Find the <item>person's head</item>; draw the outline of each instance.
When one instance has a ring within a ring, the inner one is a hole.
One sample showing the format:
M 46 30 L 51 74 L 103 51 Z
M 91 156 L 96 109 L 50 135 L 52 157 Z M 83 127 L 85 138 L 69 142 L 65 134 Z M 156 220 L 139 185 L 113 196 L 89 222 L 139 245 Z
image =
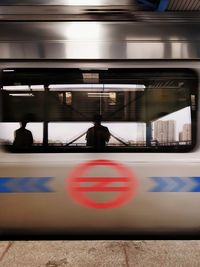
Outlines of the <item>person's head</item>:
M 102 120 L 102 115 L 98 114 L 95 114 L 93 118 L 93 121 L 95 125 L 100 125 Z
M 26 127 L 27 121 L 23 120 L 22 122 L 21 120 L 21 127 L 24 128 Z

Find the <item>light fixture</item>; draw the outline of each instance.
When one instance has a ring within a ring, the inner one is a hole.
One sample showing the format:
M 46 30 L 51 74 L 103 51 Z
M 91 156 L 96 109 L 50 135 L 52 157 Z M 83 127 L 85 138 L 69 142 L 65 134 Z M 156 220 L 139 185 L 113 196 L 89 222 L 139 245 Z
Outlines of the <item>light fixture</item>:
M 67 91 L 65 90 L 72 91 L 84 91 L 89 92 L 87 91 L 92 91 L 97 90 L 95 91 L 100 91 L 102 90 L 102 86 L 98 84 L 59 84 L 61 85 L 57 84 L 59 85 L 49 85 L 50 92 L 51 91 Z
M 31 90 L 36 91 L 44 91 L 44 85 L 32 85 L 30 86 Z
M 12 69 L 4 69 L 3 72 L 14 72 L 16 70 Z
M 72 91 L 95 91 L 93 90 L 98 91 L 109 92 L 114 90 L 117 91 L 145 91 L 143 90 L 147 87 L 145 85 L 141 84 L 53 84 L 49 86 L 50 91 L 67 91 L 65 90 Z
M 10 85 L 8 86 L 3 86 L 2 89 L 8 91 L 44 91 L 44 85 L 29 85 L 31 86 L 27 85 Z
M 88 93 L 88 97 L 110 97 L 110 93 Z
M 21 91 L 29 91 L 30 89 L 28 85 L 15 85 L 11 86 L 3 86 L 3 90 L 12 91 L 16 91 L 14 90 Z
M 15 96 L 20 97 L 33 97 L 34 95 L 30 93 L 24 94 L 26 93 L 22 94 L 24 93 L 19 94 L 21 93 L 10 93 L 9 96 L 13 96 L 17 97 Z

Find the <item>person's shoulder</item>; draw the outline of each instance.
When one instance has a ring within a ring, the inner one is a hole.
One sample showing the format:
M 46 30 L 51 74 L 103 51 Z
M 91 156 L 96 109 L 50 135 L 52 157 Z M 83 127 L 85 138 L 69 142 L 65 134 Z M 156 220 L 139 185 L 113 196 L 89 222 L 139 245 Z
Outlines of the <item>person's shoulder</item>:
M 89 128 L 88 131 L 90 131 L 94 129 L 94 126 L 93 126 Z
M 107 130 L 108 130 L 108 127 L 101 125 L 102 127 L 102 129 Z
M 25 129 L 25 132 L 30 135 L 32 135 L 32 132 L 29 130 Z
M 19 133 L 23 131 L 21 130 L 23 129 L 19 128 L 15 130 L 15 133 Z

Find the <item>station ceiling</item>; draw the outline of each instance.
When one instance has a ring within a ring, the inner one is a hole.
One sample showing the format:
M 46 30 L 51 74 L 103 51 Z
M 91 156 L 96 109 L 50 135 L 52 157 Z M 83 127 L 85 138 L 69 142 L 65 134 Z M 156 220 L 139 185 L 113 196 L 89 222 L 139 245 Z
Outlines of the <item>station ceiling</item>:
M 198 0 L 170 0 L 168 5 L 167 7 L 167 11 L 199 11 L 200 9 L 200 1 Z
M 176 16 L 183 17 L 181 18 L 199 19 L 200 4 L 200 0 L 0 0 L 0 20 L 47 20 L 49 19 L 56 20 L 126 20 L 141 21 L 147 19 L 152 20 L 157 18 L 162 20 L 162 17 L 158 17 L 161 16 L 169 15 L 170 19 Z
M 0 0 L 0 6 L 25 6 L 29 5 L 34 6 L 42 5 L 49 6 L 85 6 L 83 7 L 89 6 L 93 6 L 96 8 L 103 8 L 113 7 L 117 8 L 126 7 L 137 10 L 153 10 L 153 9 L 157 10 L 158 7 L 161 6 L 161 11 L 200 11 L 200 0 L 91 0 L 35 0 Z

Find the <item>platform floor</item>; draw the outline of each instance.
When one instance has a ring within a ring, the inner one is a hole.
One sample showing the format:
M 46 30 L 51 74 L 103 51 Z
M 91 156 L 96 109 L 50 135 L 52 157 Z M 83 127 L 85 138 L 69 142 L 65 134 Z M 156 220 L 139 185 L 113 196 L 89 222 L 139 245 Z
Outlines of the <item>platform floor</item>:
M 12 241 L 14 242 L 4 241 L 0 241 L 0 267 L 63 267 L 65 266 L 70 267 L 108 267 L 112 266 L 121 267 L 144 266 L 153 267 L 158 266 L 195 267 L 200 266 L 200 241 L 169 241 L 163 240 L 165 241 Z

